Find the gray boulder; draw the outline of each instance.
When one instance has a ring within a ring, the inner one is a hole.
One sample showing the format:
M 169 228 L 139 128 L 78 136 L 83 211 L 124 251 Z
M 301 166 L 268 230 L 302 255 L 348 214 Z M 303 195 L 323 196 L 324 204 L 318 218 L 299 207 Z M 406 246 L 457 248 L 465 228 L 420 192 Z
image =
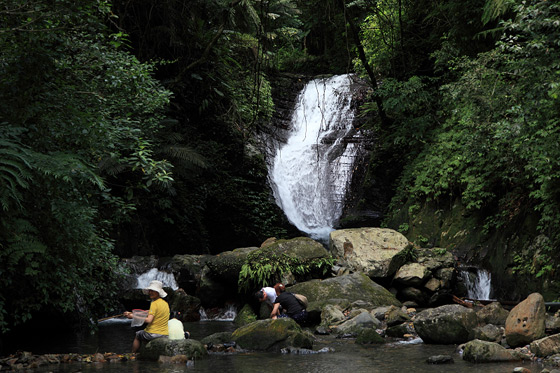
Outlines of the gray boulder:
M 360 332 L 364 329 L 368 329 L 377 328 L 381 325 L 381 322 L 375 318 L 371 316 L 369 312 L 365 311 L 337 326 L 332 328 L 332 332 L 335 334 L 356 334 Z
M 500 327 L 490 324 L 488 324 L 480 327 L 476 327 L 473 331 L 473 337 L 476 339 L 493 342 L 500 342 L 502 338 L 504 329 Z
M 323 307 L 321 314 L 321 325 L 326 326 L 337 324 L 344 320 L 345 320 L 345 316 L 341 309 L 338 305 L 328 304 Z
M 512 354 L 513 353 L 497 343 L 478 340 L 474 340 L 465 344 L 463 352 L 463 359 L 475 363 L 483 363 L 498 362 L 515 361 L 519 359 Z
M 251 350 L 279 352 L 282 348 L 289 347 L 304 348 L 311 349 L 313 344 L 313 335 L 303 331 L 299 325 L 291 318 L 281 318 L 275 319 L 259 320 L 236 329 L 232 334 L 232 338 L 241 348 Z
M 166 356 L 171 356 L 184 355 L 189 359 L 197 359 L 207 355 L 207 351 L 204 345 L 199 341 L 191 339 L 173 340 L 166 338 L 158 338 L 149 342 L 140 349 L 139 354 L 139 359 L 157 361 L 161 355 Z
M 349 229 L 336 230 L 330 233 L 330 251 L 347 267 L 354 271 L 360 271 L 365 273 L 372 278 L 384 278 L 393 275 L 400 266 L 404 264 L 405 258 L 401 255 L 397 255 L 409 245 L 409 243 L 405 236 L 398 232 L 390 229 L 374 228 L 353 228 Z
M 414 316 L 413 321 L 414 327 L 418 335 L 425 343 L 444 344 L 454 344 L 463 343 L 472 339 L 472 330 L 477 326 L 478 322 L 476 314 L 474 310 L 458 305 L 445 305 L 439 307 L 425 310 Z

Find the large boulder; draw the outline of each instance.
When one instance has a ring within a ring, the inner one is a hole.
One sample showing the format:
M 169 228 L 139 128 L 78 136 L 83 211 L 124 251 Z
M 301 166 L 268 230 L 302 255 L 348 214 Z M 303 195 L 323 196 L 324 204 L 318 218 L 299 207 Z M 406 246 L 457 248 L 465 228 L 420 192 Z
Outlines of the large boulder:
M 204 345 L 199 341 L 191 339 L 173 340 L 166 338 L 158 338 L 149 342 L 140 349 L 138 358 L 148 360 L 157 361 L 161 355 L 166 356 L 171 356 L 184 355 L 189 359 L 197 359 L 207 355 L 207 351 Z
M 511 352 L 499 344 L 497 343 L 479 340 L 474 340 L 465 344 L 463 352 L 463 359 L 475 363 L 479 363 L 502 362 L 519 360 L 519 358 L 515 357 Z
M 545 336 L 546 311 L 544 299 L 540 293 L 533 293 L 511 310 L 506 320 L 505 327 L 505 332 L 506 340 L 509 346 L 514 347 L 522 346 Z
M 366 307 L 370 310 L 377 307 L 390 305 L 401 306 L 401 303 L 388 290 L 374 282 L 369 277 L 362 273 L 351 274 L 322 280 L 313 280 L 300 283 L 290 287 L 288 291 L 305 295 L 308 299 L 309 303 L 308 310 L 316 310 L 320 312 L 325 304 L 333 304 L 334 300 L 340 300 L 339 303 L 350 302 L 361 302 L 362 307 Z
M 232 334 L 232 338 L 241 348 L 251 350 L 279 352 L 283 348 L 287 347 L 306 348 L 312 348 L 313 342 L 313 337 L 308 333 L 303 331 L 299 325 L 291 318 L 274 319 L 260 320 L 246 325 L 235 330 Z
M 365 272 L 369 276 L 373 278 L 384 278 L 393 275 L 396 271 L 405 261 L 404 256 L 398 254 L 409 246 L 409 242 L 405 236 L 398 232 L 390 229 L 376 228 L 353 228 L 349 229 L 336 230 L 330 233 L 330 251 L 339 258 L 339 260 L 352 270 Z
M 533 341 L 530 345 L 530 349 L 536 356 L 541 357 L 546 357 L 555 354 L 560 354 L 560 334 L 556 334 Z
M 458 305 L 446 305 L 425 310 L 416 315 L 413 319 L 414 327 L 418 335 L 425 343 L 444 344 L 457 344 L 466 342 L 473 338 L 472 332 L 478 323 L 478 319 L 474 310 Z

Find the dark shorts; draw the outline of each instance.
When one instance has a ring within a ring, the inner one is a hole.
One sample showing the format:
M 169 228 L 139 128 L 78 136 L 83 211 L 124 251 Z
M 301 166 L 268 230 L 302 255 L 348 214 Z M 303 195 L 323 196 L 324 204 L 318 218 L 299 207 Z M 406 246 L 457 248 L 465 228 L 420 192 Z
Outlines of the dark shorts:
M 306 310 L 302 310 L 302 311 L 293 315 L 290 315 L 290 317 L 294 319 L 298 324 L 304 324 L 307 320 L 308 314 Z
M 302 310 L 301 312 L 291 315 L 289 315 L 285 313 L 278 315 L 278 318 L 284 318 L 289 317 L 293 319 L 299 324 L 305 324 L 305 323 L 307 320 L 308 314 L 306 310 Z
M 136 338 L 140 340 L 141 341 L 146 341 L 146 342 L 159 338 L 164 337 L 168 337 L 167 335 L 163 335 L 154 333 L 149 333 L 144 330 L 140 330 L 136 332 Z

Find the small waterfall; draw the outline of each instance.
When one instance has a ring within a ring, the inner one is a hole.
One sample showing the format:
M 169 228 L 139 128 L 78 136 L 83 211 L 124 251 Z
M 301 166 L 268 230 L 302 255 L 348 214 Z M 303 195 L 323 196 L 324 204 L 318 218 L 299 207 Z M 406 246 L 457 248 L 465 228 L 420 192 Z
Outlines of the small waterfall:
M 467 297 L 471 299 L 482 300 L 491 300 L 490 296 L 491 294 L 491 273 L 483 269 L 478 269 L 474 272 L 470 271 L 461 271 L 461 277 L 463 280 L 467 289 Z
M 347 187 L 350 183 L 354 160 L 359 147 L 355 141 L 347 141 L 357 135 L 352 125 L 354 114 L 351 104 L 351 75 L 340 75 L 325 79 L 317 79 L 309 82 L 299 95 L 297 104 L 291 119 L 291 130 L 287 142 L 278 150 L 269 166 L 269 173 L 276 202 L 283 210 L 290 221 L 301 231 L 318 240 L 326 241 L 341 215 L 346 195 Z
M 153 268 L 148 271 L 142 274 L 137 277 L 137 282 L 136 289 L 143 289 L 148 287 L 150 282 L 154 280 L 158 280 L 162 282 L 164 287 L 168 287 L 174 290 L 179 289 L 174 276 L 172 273 L 161 271 L 156 268 Z

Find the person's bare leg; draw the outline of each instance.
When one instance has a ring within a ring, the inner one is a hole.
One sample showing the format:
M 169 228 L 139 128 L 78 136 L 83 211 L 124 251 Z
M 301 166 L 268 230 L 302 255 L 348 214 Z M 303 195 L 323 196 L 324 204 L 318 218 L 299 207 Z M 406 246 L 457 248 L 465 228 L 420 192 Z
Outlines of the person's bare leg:
M 132 353 L 136 353 L 139 349 L 141 344 L 140 340 L 137 338 L 135 338 L 133 342 L 132 351 Z

